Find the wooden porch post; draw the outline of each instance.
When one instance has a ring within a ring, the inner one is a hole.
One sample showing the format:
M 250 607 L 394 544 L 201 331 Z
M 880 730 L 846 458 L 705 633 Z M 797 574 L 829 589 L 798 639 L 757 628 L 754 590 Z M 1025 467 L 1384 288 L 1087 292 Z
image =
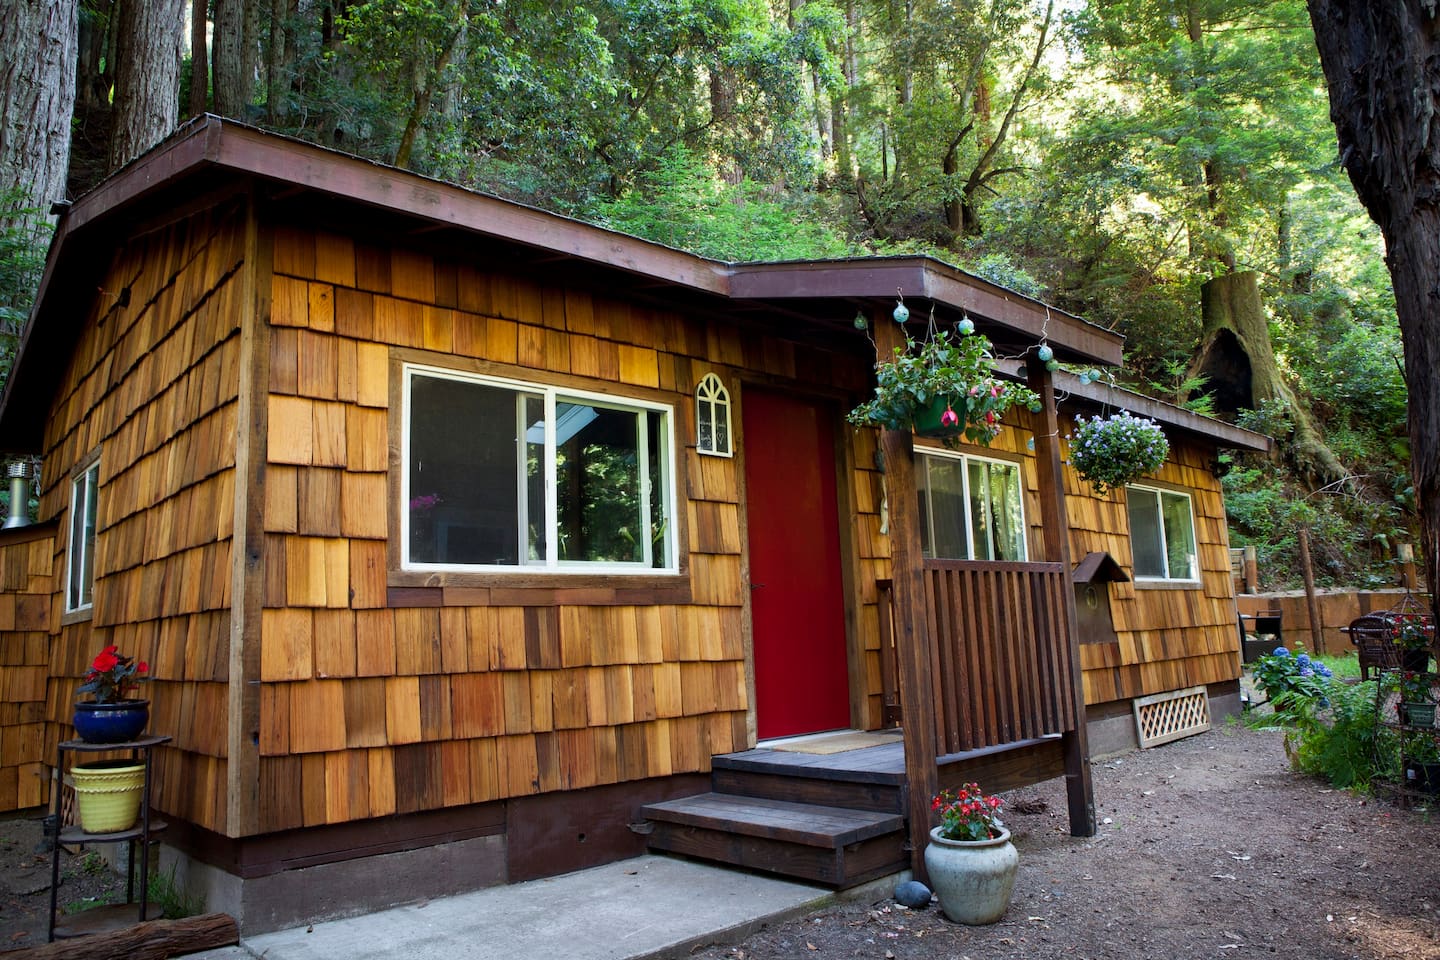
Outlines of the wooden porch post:
M 1086 713 L 1069 540 L 1069 530 L 1053 376 L 1037 360 L 1027 362 L 1028 386 L 1039 395 L 1043 410 L 1035 416 L 1035 444 L 1041 512 L 1044 560 L 1061 563 L 1064 575 L 1064 598 L 1068 653 L 1072 680 L 1073 730 L 1062 735 L 1067 787 L 1068 806 L 1072 836 L 1088 837 L 1096 834 L 1096 821 L 1086 722 Z
M 928 882 L 923 857 L 931 822 L 931 799 L 938 791 L 938 776 L 934 693 L 932 685 L 932 641 L 928 628 L 918 520 L 918 502 L 914 477 L 913 435 L 909 430 L 881 430 L 885 492 L 888 508 L 895 618 L 894 642 L 897 656 L 907 791 L 907 810 L 913 874 L 923 882 Z M 904 342 L 904 332 L 884 310 L 876 310 L 871 317 L 878 357 L 887 358 Z

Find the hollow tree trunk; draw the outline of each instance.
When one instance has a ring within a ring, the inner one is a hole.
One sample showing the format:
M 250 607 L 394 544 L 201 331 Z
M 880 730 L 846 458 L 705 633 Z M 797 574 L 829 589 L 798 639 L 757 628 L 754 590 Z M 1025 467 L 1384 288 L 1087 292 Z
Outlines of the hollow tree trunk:
M 1202 337 L 1189 371 L 1188 376 L 1208 375 L 1217 389 L 1228 392 L 1238 401 L 1233 405 L 1257 408 L 1264 400 L 1281 400 L 1292 416 L 1293 433 L 1287 454 L 1298 471 L 1315 486 L 1341 479 L 1347 474 L 1343 466 L 1325 443 L 1307 407 L 1301 405 L 1278 369 L 1256 274 L 1252 272 L 1224 273 L 1205 282 L 1201 288 Z M 1249 390 L 1245 391 L 1243 366 L 1236 370 L 1236 358 L 1224 355 L 1238 349 L 1248 362 Z
M 1440 613 L 1440 492 L 1440 124 L 1435 116 L 1440 99 L 1440 12 L 1430 0 L 1400 0 L 1386 5 L 1353 0 L 1308 0 L 1343 161 L 1359 197 L 1384 235 L 1404 347 L 1412 478 L 1421 521 L 1426 578 Z

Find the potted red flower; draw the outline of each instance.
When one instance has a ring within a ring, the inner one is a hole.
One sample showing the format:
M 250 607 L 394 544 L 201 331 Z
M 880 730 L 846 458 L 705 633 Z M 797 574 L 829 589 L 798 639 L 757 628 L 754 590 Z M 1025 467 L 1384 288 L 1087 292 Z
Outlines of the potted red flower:
M 94 743 L 118 743 L 132 740 L 142 732 L 148 722 L 149 700 L 129 698 L 128 694 L 148 679 L 148 664 L 119 653 L 114 644 L 104 648 L 95 658 L 77 691 L 92 694 L 93 700 L 76 702 L 73 723 L 81 739 Z
M 945 791 L 933 798 L 932 807 L 941 823 L 930 831 L 930 841 L 924 852 L 925 867 L 946 916 L 957 922 L 972 925 L 994 923 L 1004 915 L 1010 900 L 1020 857 L 998 815 L 1003 802 L 999 796 L 986 796 L 976 783 L 968 783 L 957 792 Z

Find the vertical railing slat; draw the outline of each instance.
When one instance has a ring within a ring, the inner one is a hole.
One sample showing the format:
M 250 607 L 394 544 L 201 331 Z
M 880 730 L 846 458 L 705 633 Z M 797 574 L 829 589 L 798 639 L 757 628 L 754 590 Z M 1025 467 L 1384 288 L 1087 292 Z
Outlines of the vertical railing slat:
M 1055 563 L 1027 564 L 973 561 L 925 561 L 925 620 L 936 641 L 932 656 L 937 745 L 944 754 L 1068 731 L 1074 698 L 1063 618 L 1064 571 Z

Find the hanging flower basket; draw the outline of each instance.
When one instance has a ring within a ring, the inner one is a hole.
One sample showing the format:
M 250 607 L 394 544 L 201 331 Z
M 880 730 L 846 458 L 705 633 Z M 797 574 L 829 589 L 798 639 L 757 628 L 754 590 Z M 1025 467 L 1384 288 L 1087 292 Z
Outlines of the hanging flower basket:
M 932 333 L 922 345 L 908 337 L 904 346 L 896 348 L 893 358 L 876 363 L 876 388 L 874 397 L 852 410 L 847 419 L 854 424 L 915 431 L 918 435 L 944 438 L 949 445 L 963 439 L 986 446 L 999 434 L 1001 418 L 1012 406 L 1038 404 L 1038 396 L 1024 386 L 995 377 L 990 340 L 981 334 L 963 333 L 953 339 L 944 331 Z
M 1122 411 L 1107 417 L 1080 418 L 1074 432 L 1068 438 L 1071 465 L 1083 481 L 1089 482 L 1099 496 L 1157 471 L 1164 463 L 1169 451 L 1168 441 L 1159 425 L 1153 419 L 1137 417 Z

